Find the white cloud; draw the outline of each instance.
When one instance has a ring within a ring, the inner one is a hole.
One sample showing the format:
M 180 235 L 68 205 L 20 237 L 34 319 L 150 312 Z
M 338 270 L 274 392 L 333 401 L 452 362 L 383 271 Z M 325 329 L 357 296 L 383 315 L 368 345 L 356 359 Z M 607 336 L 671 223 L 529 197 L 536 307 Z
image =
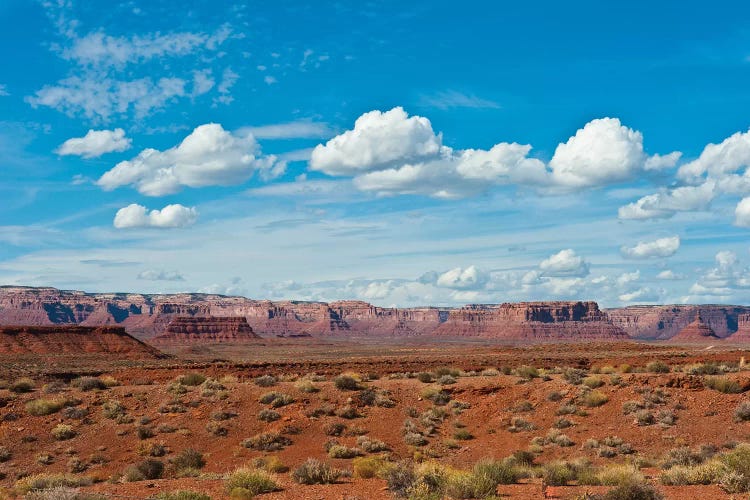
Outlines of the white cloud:
M 227 105 L 232 103 L 235 99 L 231 96 L 230 91 L 239 78 L 239 75 L 230 68 L 225 68 L 222 74 L 222 79 L 217 88 L 220 95 L 215 99 L 215 103 L 219 103 Z
M 495 109 L 502 107 L 496 102 L 489 100 L 480 98 L 472 94 L 467 94 L 457 91 L 449 90 L 435 93 L 435 94 L 422 96 L 419 101 L 419 106 L 437 108 L 443 110 L 458 108 Z
M 550 277 L 583 277 L 589 275 L 589 265 L 582 257 L 577 255 L 575 251 L 571 249 L 566 249 L 552 255 L 540 263 L 539 268 L 543 276 Z
M 437 286 L 448 288 L 463 290 L 481 288 L 488 280 L 489 276 L 485 273 L 472 265 L 465 269 L 458 267 L 445 272 L 437 277 L 436 282 Z
M 742 227 L 750 227 L 750 197 L 745 197 L 738 203 L 735 209 L 735 225 Z
M 120 209 L 116 213 L 113 223 L 114 227 L 119 229 L 132 228 L 177 228 L 186 227 L 192 225 L 197 221 L 198 213 L 194 207 L 189 208 L 179 204 L 166 205 L 162 210 L 153 209 L 149 212 L 146 207 L 136 204 L 132 204 L 128 206 Z
M 442 137 L 434 133 L 429 119 L 417 116 L 409 117 L 401 106 L 386 112 L 372 111 L 364 114 L 357 119 L 353 130 L 349 130 L 331 139 L 324 145 L 318 145 L 313 151 L 310 161 L 310 169 L 331 175 L 346 176 L 370 172 L 437 158 L 442 148 Z
M 622 246 L 621 251 L 622 255 L 627 258 L 637 259 L 658 258 L 664 258 L 674 255 L 680 247 L 680 240 L 679 236 L 672 236 L 646 242 L 640 242 L 632 247 Z
M 322 138 L 329 137 L 334 133 L 327 123 L 315 122 L 308 120 L 300 120 L 289 122 L 259 126 L 245 127 L 239 130 L 239 132 L 250 132 L 255 137 L 259 139 L 281 139 L 304 138 Z
M 621 301 L 631 303 L 653 303 L 658 301 L 660 297 L 660 293 L 647 287 L 642 287 L 633 291 L 621 294 L 618 297 Z
M 737 254 L 731 251 L 719 251 L 715 257 L 716 266 L 706 271 L 689 289 L 689 295 L 684 298 L 685 302 L 718 301 L 729 301 L 746 302 L 747 294 L 750 287 L 750 268 L 743 268 L 740 263 Z
M 10 95 L 8 91 L 7 90 L 7 85 L 4 84 L 0 84 L 0 97 L 8 96 Z
M 156 281 L 184 281 L 185 279 L 183 275 L 176 271 L 169 271 L 145 270 L 138 274 L 137 279 L 141 280 Z
M 258 144 L 252 134 L 236 135 L 224 130 L 221 125 L 213 123 L 199 126 L 178 145 L 165 151 L 146 149 L 133 159 L 121 162 L 103 175 L 96 183 L 105 190 L 112 190 L 125 185 L 133 185 L 140 193 L 150 196 L 160 196 L 177 192 L 184 186 L 197 187 L 238 184 L 248 180 L 256 171 L 264 179 L 274 178 L 283 173 L 286 164 L 273 155 L 263 155 Z
M 680 280 L 685 278 L 685 276 L 668 269 L 660 272 L 656 275 L 657 279 L 664 280 Z
M 114 115 L 122 115 L 132 112 L 136 118 L 142 118 L 154 111 L 162 109 L 166 104 L 186 95 L 185 88 L 186 81 L 178 77 L 162 78 L 155 81 L 148 77 L 132 80 L 122 81 L 107 77 L 83 77 L 75 75 L 61 80 L 54 85 L 47 85 L 25 100 L 35 108 L 41 106 L 51 107 L 72 117 L 81 114 L 94 121 L 107 121 Z
M 113 130 L 89 130 L 84 137 L 72 138 L 65 141 L 55 152 L 59 155 L 72 155 L 81 156 L 84 158 L 95 158 L 110 152 L 121 152 L 130 148 L 132 142 L 130 138 L 125 137 L 124 129 L 118 128 Z
M 204 69 L 202 70 L 197 70 L 193 72 L 193 89 L 191 95 L 193 98 L 204 94 L 210 91 L 215 85 L 215 81 L 212 75 L 211 69 Z
M 665 156 L 648 157 L 644 151 L 642 134 L 621 124 L 618 118 L 603 118 L 590 121 L 565 143 L 559 144 L 549 164 L 554 182 L 562 187 L 577 188 L 596 187 L 624 181 L 631 179 L 640 171 L 674 166 L 680 155 L 676 152 Z
M 134 35 L 130 37 L 112 37 L 101 31 L 94 32 L 82 37 L 76 37 L 71 46 L 63 50 L 62 54 L 63 58 L 74 61 L 81 65 L 98 66 L 112 66 L 121 67 L 133 63 L 140 63 L 153 59 L 168 56 L 175 57 L 186 56 L 193 53 L 199 48 L 210 50 L 216 50 L 232 33 L 226 24 L 213 34 L 184 32 L 166 34 L 154 33 L 142 35 Z
M 709 180 L 697 186 L 684 186 L 669 190 L 663 190 L 658 193 L 642 197 L 638 201 L 618 208 L 618 218 L 623 219 L 643 220 L 661 218 L 669 218 L 678 212 L 706 210 L 716 195 L 716 183 Z
M 719 178 L 735 172 L 741 168 L 750 166 L 750 131 L 743 133 L 738 132 L 718 144 L 708 144 L 697 159 L 681 166 L 678 171 L 678 178 L 691 183 L 700 182 L 703 175 L 707 173 L 710 177 Z
M 264 77 L 264 82 L 268 85 L 272 85 L 278 82 L 278 80 L 274 77 L 270 75 L 268 75 Z

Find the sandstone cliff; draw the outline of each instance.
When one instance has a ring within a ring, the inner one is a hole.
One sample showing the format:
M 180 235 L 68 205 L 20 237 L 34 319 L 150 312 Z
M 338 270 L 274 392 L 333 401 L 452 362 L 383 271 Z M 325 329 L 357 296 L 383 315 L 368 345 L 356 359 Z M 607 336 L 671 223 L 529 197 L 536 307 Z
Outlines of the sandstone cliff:
M 79 354 L 83 353 L 98 354 L 116 354 L 118 358 L 130 358 L 161 357 L 160 352 L 127 334 L 124 328 L 113 326 L 90 327 L 77 325 L 59 325 L 55 326 L 0 326 L 0 354 L 25 354 L 29 353 L 50 355 L 61 354 Z
M 676 335 L 669 340 L 672 342 L 686 342 L 690 343 L 697 342 L 708 342 L 721 340 L 709 326 L 703 322 L 701 318 L 697 318 L 684 328 Z
M 180 316 L 173 319 L 168 325 L 165 332 L 152 339 L 150 343 L 158 345 L 163 344 L 196 342 L 200 343 L 241 342 L 259 338 L 252 330 L 245 317 L 224 317 Z
M 606 312 L 614 324 L 620 327 L 632 337 L 637 339 L 664 340 L 670 339 L 691 323 L 698 317 L 715 332 L 718 337 L 725 338 L 735 333 L 738 329 L 740 316 L 750 314 L 750 307 L 740 306 L 712 305 L 661 305 L 659 306 L 634 306 L 622 308 L 607 309 Z

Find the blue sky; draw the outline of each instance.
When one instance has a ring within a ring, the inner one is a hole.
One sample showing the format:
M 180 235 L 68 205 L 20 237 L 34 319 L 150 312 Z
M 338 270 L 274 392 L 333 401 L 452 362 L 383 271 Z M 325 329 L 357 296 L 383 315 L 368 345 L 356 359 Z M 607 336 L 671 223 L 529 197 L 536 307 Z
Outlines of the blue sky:
M 715 2 L 710 9 L 691 9 L 682 2 L 629 2 L 615 7 L 597 2 L 518 2 L 508 5 L 479 2 L 339 2 L 111 2 L 5 0 L 0 5 L 0 43 L 5 48 L 0 93 L 0 283 L 98 291 L 201 292 L 239 294 L 257 298 L 318 300 L 361 299 L 381 305 L 448 305 L 540 299 L 594 299 L 607 306 L 643 303 L 748 303 L 750 291 L 750 92 L 750 31 L 745 22 L 750 9 L 744 2 Z

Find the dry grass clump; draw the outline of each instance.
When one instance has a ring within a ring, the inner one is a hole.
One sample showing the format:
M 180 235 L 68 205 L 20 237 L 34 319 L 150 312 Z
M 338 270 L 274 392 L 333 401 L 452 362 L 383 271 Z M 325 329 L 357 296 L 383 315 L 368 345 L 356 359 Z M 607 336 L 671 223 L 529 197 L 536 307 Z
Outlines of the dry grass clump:
M 147 480 L 152 480 L 161 478 L 164 472 L 164 464 L 162 461 L 154 459 L 147 459 L 127 468 L 124 473 L 124 480 L 127 482 L 135 482 Z
M 451 401 L 451 397 L 450 393 L 445 390 L 433 387 L 423 389 L 420 394 L 423 399 L 430 400 L 434 404 L 438 406 L 443 406 L 447 404 Z
M 511 424 L 507 430 L 514 433 L 519 432 L 530 431 L 536 429 L 536 426 L 531 422 L 519 417 L 516 417 L 511 420 Z
M 743 389 L 741 385 L 735 380 L 730 379 L 726 377 L 707 377 L 704 381 L 705 386 L 716 391 L 727 394 L 732 394 L 741 393 Z
M 162 492 L 155 496 L 156 500 L 211 500 L 211 497 L 205 494 L 189 490 L 177 490 L 179 491 L 167 492 Z
M 55 488 L 74 488 L 91 485 L 93 481 L 90 477 L 70 474 L 37 474 L 22 478 L 15 483 L 15 489 L 21 493 L 28 493 L 34 491 L 49 490 Z
M 351 459 L 362 455 L 361 450 L 341 445 L 333 445 L 328 448 L 327 452 L 330 458 L 343 459 Z
M 734 412 L 735 420 L 740 421 L 746 421 L 750 420 L 750 401 L 743 401 L 738 404 Z
M 241 445 L 247 448 L 259 451 L 277 451 L 282 449 L 287 446 L 291 445 L 292 441 L 287 437 L 277 433 L 272 432 L 268 433 L 262 433 L 246 439 L 242 441 Z
M 295 399 L 291 396 L 283 393 L 275 392 L 269 392 L 264 394 L 259 398 L 259 402 L 263 404 L 268 404 L 273 408 L 277 408 L 285 406 L 295 402 Z
M 51 434 L 55 439 L 59 441 L 68 440 L 74 438 L 77 434 L 75 430 L 71 426 L 64 424 L 58 424 L 51 430 Z
M 295 469 L 292 473 L 292 477 L 297 483 L 309 485 L 314 484 L 330 484 L 335 483 L 344 475 L 343 471 L 336 469 L 321 461 L 313 458 L 308 458 L 305 462 Z
M 600 391 L 596 390 L 592 390 L 587 392 L 580 398 L 582 403 L 583 404 L 588 407 L 597 407 L 602 405 L 606 403 L 609 399 L 607 395 Z
M 314 384 L 312 380 L 308 379 L 301 379 L 294 383 L 294 387 L 298 390 L 305 393 L 314 393 L 319 392 L 320 389 Z
M 250 499 L 262 493 L 268 493 L 279 490 L 279 486 L 267 472 L 261 470 L 246 468 L 242 468 L 234 471 L 225 479 L 225 490 L 230 497 L 240 499 Z
M 103 390 L 107 389 L 107 385 L 100 379 L 96 377 L 87 376 L 83 376 L 75 379 L 71 381 L 70 385 L 82 391 Z
M 8 390 L 14 393 L 27 393 L 33 391 L 35 384 L 33 380 L 29 378 L 24 377 L 18 379 L 14 381 L 8 386 Z
M 25 407 L 28 414 L 35 416 L 46 416 L 57 412 L 63 408 L 63 402 L 59 400 L 37 399 L 28 402 Z
M 671 371 L 671 367 L 667 364 L 659 360 L 651 362 L 646 365 L 646 371 L 653 373 L 668 373 Z
M 376 453 L 380 452 L 389 451 L 389 446 L 385 442 L 365 436 L 359 436 L 357 439 L 357 446 L 364 451 L 368 453 Z
M 361 389 L 360 381 L 352 375 L 343 374 L 334 378 L 334 385 L 337 389 L 342 390 L 353 391 Z
M 530 380 L 534 378 L 538 378 L 540 375 L 538 369 L 530 366 L 524 365 L 518 367 L 514 370 L 514 374 L 519 377 L 526 380 Z
M 384 457 L 378 456 L 370 456 L 366 457 L 356 457 L 352 462 L 352 467 L 354 476 L 359 478 L 368 479 L 379 476 L 387 465 L 387 461 Z
M 269 375 L 265 375 L 257 377 L 253 380 L 254 384 L 260 387 L 268 387 L 275 386 L 278 382 L 277 378 L 273 376 Z
M 259 412 L 257 416 L 258 420 L 268 423 L 279 420 L 281 417 L 279 413 L 273 410 L 268 409 L 264 409 Z
M 202 374 L 195 372 L 190 372 L 182 375 L 177 378 L 177 383 L 186 386 L 195 387 L 200 385 L 206 381 L 206 376 Z

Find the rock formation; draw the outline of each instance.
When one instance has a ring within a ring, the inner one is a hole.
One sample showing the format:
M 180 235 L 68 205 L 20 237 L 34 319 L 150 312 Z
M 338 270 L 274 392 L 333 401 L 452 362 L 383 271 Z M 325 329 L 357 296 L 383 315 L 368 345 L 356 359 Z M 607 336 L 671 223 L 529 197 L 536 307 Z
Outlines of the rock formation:
M 669 342 L 687 342 L 685 343 L 718 341 L 722 339 L 717 336 L 711 327 L 704 323 L 700 317 L 697 317 L 696 319 L 684 328 L 676 335 L 671 338 Z
M 712 305 L 660 305 L 658 306 L 633 306 L 622 308 L 607 309 L 606 312 L 614 324 L 620 327 L 632 337 L 637 339 L 652 340 L 666 340 L 675 336 L 699 316 L 703 322 L 711 328 L 718 337 L 725 338 L 738 331 L 740 316 L 750 314 L 750 307 L 740 306 Z
M 727 342 L 737 343 L 741 343 L 750 342 L 750 313 L 745 314 L 738 315 L 738 324 L 737 331 L 727 338 Z
M 79 354 L 83 353 L 98 354 L 116 354 L 118 358 L 131 358 L 160 357 L 161 353 L 157 350 L 130 336 L 123 327 L 113 326 L 105 326 L 95 327 L 75 325 L 58 325 L 56 326 L 0 326 L 0 355 L 35 354 L 53 355 L 58 354 Z
M 165 333 L 157 336 L 150 341 L 154 344 L 187 343 L 195 342 L 199 343 L 236 342 L 241 342 L 259 338 L 252 330 L 245 317 L 227 317 L 177 316 L 168 325 Z

